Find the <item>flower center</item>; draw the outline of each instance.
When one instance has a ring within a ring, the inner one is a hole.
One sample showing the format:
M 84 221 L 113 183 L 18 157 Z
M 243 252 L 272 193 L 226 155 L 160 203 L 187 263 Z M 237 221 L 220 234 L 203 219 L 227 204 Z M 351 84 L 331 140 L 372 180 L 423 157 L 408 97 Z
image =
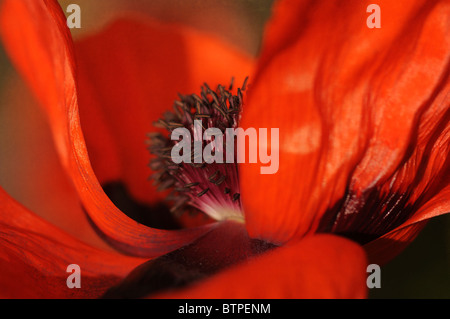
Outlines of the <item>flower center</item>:
M 234 140 L 218 139 L 218 135 L 224 138 L 226 129 L 236 129 L 238 125 L 243 104 L 243 93 L 246 89 L 247 77 L 242 87 L 234 90 L 232 81 L 227 89 L 220 84 L 214 92 L 206 83 L 201 87 L 200 97 L 196 94 L 188 95 L 179 95 L 180 99 L 174 102 L 173 112 L 166 112 L 161 119 L 153 124 L 157 127 L 164 128 L 170 133 L 169 137 L 159 133 L 149 133 L 149 151 L 157 157 L 150 162 L 150 167 L 156 172 L 152 177 L 159 190 L 173 189 L 167 198 L 172 202 L 171 212 L 178 215 L 184 212 L 197 209 L 215 220 L 231 219 L 243 222 L 244 218 L 240 196 L 238 168 Z M 179 141 L 176 137 L 181 130 L 183 139 Z M 213 137 L 208 135 L 211 131 L 216 132 Z M 229 160 L 232 153 L 233 161 Z

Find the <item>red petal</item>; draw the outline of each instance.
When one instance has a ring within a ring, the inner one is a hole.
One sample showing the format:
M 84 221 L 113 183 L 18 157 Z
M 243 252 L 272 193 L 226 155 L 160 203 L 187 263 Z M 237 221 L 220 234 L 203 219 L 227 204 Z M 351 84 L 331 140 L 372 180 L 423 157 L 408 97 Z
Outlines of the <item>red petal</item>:
M 380 265 L 385 265 L 402 252 L 417 236 L 427 223 L 425 222 L 421 223 L 417 223 L 408 227 L 401 227 L 386 234 L 364 245 L 370 263 L 374 263 Z
M 428 219 L 450 212 L 450 186 L 447 186 L 418 210 L 410 219 L 395 229 L 365 245 L 370 261 L 379 264 L 385 264 L 397 255 L 411 243 L 426 224 Z M 450 178 L 447 172 L 446 179 Z
M 86 245 L 82 243 L 41 219 L 13 200 L 0 187 L 0 206 L 2 210 L 0 217 L 0 297 L 6 298 L 93 298 L 101 296 L 104 291 L 119 282 L 131 270 L 145 261 L 145 259 L 129 257 L 116 253 L 102 251 Z M 66 279 L 71 273 L 66 273 L 67 267 L 72 264 L 80 265 L 81 275 L 81 288 L 69 289 L 66 284 Z
M 1 151 L 0 166 L 1 183 L 3 188 L 16 200 L 39 216 L 75 237 L 96 247 L 102 248 L 110 248 L 92 228 L 80 204 L 78 194 L 65 173 L 55 149 L 48 123 L 41 109 L 37 104 L 26 84 L 17 75 L 12 73 L 3 87 L 5 94 L 1 94 L 2 104 L 2 114 L 0 118 L 0 125 L 2 132 L 0 136 Z
M 160 255 L 185 245 L 206 232 L 209 228 L 192 229 L 181 231 L 164 231 L 152 229 L 139 224 L 127 217 L 113 205 L 104 193 L 91 167 L 79 121 L 76 85 L 74 77 L 74 58 L 71 39 L 64 15 L 56 1 L 39 1 L 27 0 L 23 1 L 5 0 L 2 7 L 0 19 L 1 32 L 6 48 L 12 59 L 29 83 L 48 115 L 57 149 L 63 165 L 73 182 L 81 200 L 95 225 L 114 243 L 131 253 L 148 256 Z
M 444 1 L 419 1 L 404 3 L 380 0 L 382 29 L 369 29 L 366 25 L 366 8 L 370 2 L 346 0 L 345 4 L 329 1 L 312 1 L 280 1 L 266 34 L 264 49 L 242 121 L 244 127 L 280 128 L 280 164 L 278 173 L 271 175 L 260 175 L 259 165 L 243 165 L 241 170 L 242 194 L 250 235 L 276 242 L 283 242 L 316 230 L 323 215 L 339 206 L 347 191 L 361 201 L 361 194 L 376 187 L 387 185 L 394 194 L 412 185 L 420 165 L 410 165 L 425 162 L 431 147 L 439 163 L 429 163 L 433 168 L 422 180 L 419 189 L 426 189 L 433 177 L 445 171 L 446 162 L 441 154 L 448 154 L 448 136 L 443 125 L 448 117 L 449 64 L 449 3 Z M 353 201 L 340 211 L 344 211 L 357 207 Z M 405 164 L 411 154 L 420 156 Z M 411 199 L 416 199 L 421 193 L 411 195 Z M 397 171 L 403 164 L 405 169 Z
M 146 133 L 154 131 L 153 122 L 160 118 L 164 111 L 171 109 L 174 101 L 178 99 L 177 93 L 188 94 L 199 93 L 201 85 L 205 82 L 214 87 L 220 84 L 228 84 L 233 76 L 238 83 L 242 83 L 252 70 L 252 60 L 248 57 L 211 36 L 176 26 L 166 26 L 150 21 L 119 20 L 99 34 L 75 43 L 77 61 L 81 120 L 94 170 L 101 182 L 113 179 L 121 179 L 125 182 L 134 196 L 141 201 L 150 201 L 156 198 L 157 193 L 154 186 L 146 179 L 150 174 L 148 166 L 150 155 L 145 146 Z
M 366 276 L 366 269 L 367 265 L 364 251 L 360 246 L 346 239 L 331 235 L 317 235 L 307 237 L 296 243 L 291 243 L 284 247 L 278 248 L 227 270 L 190 288 L 181 291 L 159 295 L 159 298 L 195 299 L 200 298 L 302 298 L 363 298 L 367 297 Z

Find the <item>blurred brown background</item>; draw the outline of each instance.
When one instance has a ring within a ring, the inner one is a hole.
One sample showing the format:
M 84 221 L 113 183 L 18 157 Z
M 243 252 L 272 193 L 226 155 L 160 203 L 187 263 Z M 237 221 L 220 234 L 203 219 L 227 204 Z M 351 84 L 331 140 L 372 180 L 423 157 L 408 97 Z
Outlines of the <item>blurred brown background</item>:
M 100 247 L 104 245 L 89 228 L 81 227 L 75 230 L 70 226 L 74 222 L 66 217 L 78 214 L 80 209 L 76 199 L 71 194 L 71 185 L 63 176 L 51 139 L 46 120 L 37 107 L 33 98 L 10 64 L 0 43 L 0 185 L 4 188 L 16 199 L 32 210 L 48 219 L 53 223 L 84 240 L 93 242 Z M 264 24 L 270 15 L 272 0 L 86 0 L 59 0 L 64 10 L 71 2 L 80 5 L 82 14 L 82 29 L 72 31 L 75 38 L 99 29 L 119 12 L 126 10 L 136 10 L 150 15 L 160 20 L 175 23 L 183 23 L 204 31 L 213 33 L 254 55 L 258 53 L 261 43 Z M 390 264 L 382 268 L 382 289 L 371 289 L 371 298 L 450 298 L 450 215 L 433 219 L 412 245 Z M 58 186 L 60 194 L 62 183 L 67 195 L 56 198 L 51 195 L 53 190 Z M 84 225 L 85 220 L 79 220 L 80 225 Z

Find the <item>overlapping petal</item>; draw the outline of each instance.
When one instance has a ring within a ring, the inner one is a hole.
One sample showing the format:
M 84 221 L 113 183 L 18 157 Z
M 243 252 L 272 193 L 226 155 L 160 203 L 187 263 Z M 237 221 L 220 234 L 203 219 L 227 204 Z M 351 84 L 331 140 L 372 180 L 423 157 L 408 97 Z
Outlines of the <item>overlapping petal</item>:
M 248 228 L 251 235 L 278 243 L 319 230 L 349 233 L 356 231 L 378 237 L 398 226 L 448 184 L 449 112 L 449 80 L 450 40 L 448 36 L 450 11 L 447 1 L 379 2 L 382 12 L 382 29 L 369 29 L 366 24 L 366 11 L 369 1 L 280 1 L 266 32 L 265 43 L 242 122 L 244 127 L 280 127 L 280 170 L 274 175 L 260 175 L 259 165 L 243 165 L 241 170 L 242 192 Z M 437 214 L 429 210 L 429 215 Z

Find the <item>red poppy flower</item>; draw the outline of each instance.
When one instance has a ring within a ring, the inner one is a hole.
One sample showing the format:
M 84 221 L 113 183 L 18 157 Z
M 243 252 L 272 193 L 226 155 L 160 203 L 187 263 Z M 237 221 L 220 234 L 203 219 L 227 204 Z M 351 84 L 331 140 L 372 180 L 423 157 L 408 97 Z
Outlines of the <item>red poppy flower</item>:
M 216 39 L 185 28 L 166 26 L 146 20 L 120 20 L 98 34 L 73 43 L 63 13 L 56 1 L 4 0 L 0 20 L 2 39 L 13 61 L 33 90 L 48 118 L 61 162 L 95 228 L 122 252 L 134 257 L 90 247 L 37 217 L 1 190 L 0 247 L 1 295 L 7 297 L 99 297 L 112 286 L 107 295 L 143 296 L 157 292 L 159 297 L 270 297 L 362 297 L 366 295 L 365 280 L 366 252 L 371 262 L 382 263 L 390 259 L 413 240 L 428 218 L 449 212 L 450 64 L 450 6 L 448 1 L 418 1 L 406 4 L 378 1 L 383 10 L 383 27 L 375 30 L 367 28 L 364 13 L 368 4 L 363 1 L 278 1 L 266 30 L 263 48 L 257 62 Z M 212 86 L 228 82 L 233 75 L 237 84 L 249 74 L 251 81 L 240 126 L 246 127 L 280 128 L 280 162 L 278 174 L 260 175 L 259 165 L 240 164 L 239 187 L 246 222 L 223 221 L 180 230 L 164 230 L 147 227 L 129 218 L 110 201 L 100 185 L 117 180 L 123 181 L 135 199 L 153 204 L 163 197 L 147 182 L 149 155 L 142 142 L 151 126 L 181 93 L 197 92 L 205 81 Z M 83 289 L 68 289 L 65 282 L 67 264 L 81 265 Z M 177 288 L 192 283 L 186 289 L 165 291 L 160 288 Z M 136 282 L 146 283 L 145 287 L 136 287 Z M 139 265 L 126 279 L 121 279 Z M 239 281 L 239 287 L 229 285 Z

